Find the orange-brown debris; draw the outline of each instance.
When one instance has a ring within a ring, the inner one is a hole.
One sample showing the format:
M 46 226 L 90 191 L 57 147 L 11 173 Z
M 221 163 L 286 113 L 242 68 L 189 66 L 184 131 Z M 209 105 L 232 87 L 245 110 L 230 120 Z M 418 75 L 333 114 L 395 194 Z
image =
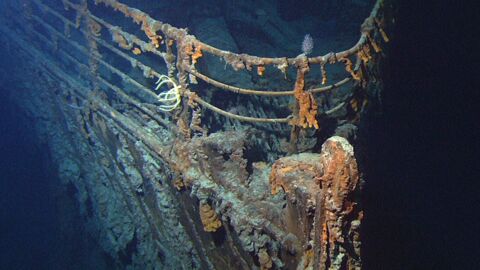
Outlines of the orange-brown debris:
M 183 135 L 183 139 L 186 140 L 190 140 L 191 135 L 191 131 L 189 127 L 188 120 L 183 118 L 184 117 L 180 117 L 177 122 L 177 126 L 179 133 L 179 134 Z
M 257 73 L 259 76 L 263 76 L 265 71 L 265 66 L 261 65 L 257 67 Z
M 179 191 L 180 191 L 185 188 L 185 184 L 183 180 L 181 178 L 177 178 L 173 183 L 174 187 Z
M 193 55 L 194 52 L 194 48 L 192 43 L 188 43 L 184 45 L 184 53 L 189 56 Z
M 142 22 L 142 29 L 150 40 L 152 44 L 155 48 L 159 48 L 161 43 L 162 43 L 162 39 L 163 39 L 161 35 L 157 35 L 156 33 L 151 27 L 148 23 L 145 17 L 143 17 L 141 18 Z
M 204 231 L 209 232 L 214 232 L 218 230 L 222 225 L 222 224 L 215 212 L 209 204 L 200 202 L 199 208 L 200 216 L 204 229 Z
M 133 53 L 136 55 L 140 55 L 142 52 L 140 48 L 136 47 L 132 50 L 132 54 Z
M 358 52 L 357 55 L 364 63 L 368 63 L 371 58 L 372 60 L 371 51 L 370 53 L 370 48 L 367 43 L 366 45 L 362 46 Z
M 272 195 L 276 195 L 281 190 L 285 190 L 286 186 L 283 182 L 281 178 L 278 177 L 278 171 L 282 169 L 285 174 L 289 167 L 285 168 L 281 168 L 281 164 L 280 164 L 276 162 L 272 166 L 272 170 L 269 179 L 269 181 L 271 189 L 271 193 Z
M 133 45 L 128 43 L 128 42 L 126 39 L 120 32 L 116 31 L 112 31 L 112 37 L 113 39 L 122 49 L 129 50 L 131 49 Z
M 303 128 L 312 128 L 319 129 L 319 125 L 316 119 L 317 114 L 318 110 L 318 105 L 312 93 L 306 92 L 304 91 L 305 81 L 305 75 L 309 70 L 308 63 L 303 63 L 301 67 L 300 65 L 297 70 L 297 76 L 294 89 L 294 95 L 297 101 L 299 108 L 298 115 L 297 119 L 292 120 L 290 124 L 298 125 Z
M 192 54 L 191 56 L 192 60 L 192 64 L 196 64 L 197 63 L 197 59 L 198 59 L 203 56 L 202 52 L 201 48 L 202 49 L 200 45 L 196 45 L 198 46 L 195 46 L 195 50 Z
M 97 37 L 99 37 L 101 35 L 101 31 L 102 27 L 101 26 L 98 22 L 94 20 L 89 17 L 88 18 L 88 28 L 91 34 Z
M 258 256 L 259 261 L 261 270 L 267 270 L 272 268 L 273 266 L 272 258 L 269 255 L 266 249 L 265 248 L 261 248 L 259 251 Z
M 310 249 L 306 250 L 302 258 L 303 264 L 303 268 L 301 269 L 313 269 L 314 257 L 314 253 L 313 249 L 309 248 Z
M 149 24 L 147 15 L 140 10 L 132 9 L 126 5 L 113 0 L 95 0 L 95 4 L 103 3 L 104 5 L 112 7 L 116 11 L 120 11 L 127 17 L 132 18 L 133 21 L 138 24 L 141 24 L 141 28 L 145 33 L 150 40 L 152 44 L 155 48 L 159 48 L 161 43 L 163 42 L 161 36 L 156 34 L 156 30 Z
M 342 61 L 345 65 L 345 70 L 350 73 L 353 79 L 357 81 L 360 81 L 361 79 L 361 73 L 359 72 L 355 72 L 354 69 L 352 61 L 348 58 L 342 58 L 338 60 Z
M 382 37 L 385 42 L 389 42 L 389 39 L 386 33 L 383 29 L 379 27 L 378 29 Z
M 206 129 L 202 127 L 201 122 L 202 113 L 201 108 L 199 108 L 198 106 L 192 109 L 192 118 L 190 124 L 190 129 L 196 132 L 200 133 L 205 136 L 206 134 L 207 136 L 207 131 Z
M 318 154 L 303 153 L 298 155 L 282 158 L 278 160 L 273 164 L 269 180 L 272 195 L 277 194 L 280 190 L 284 190 L 288 194 L 293 193 L 297 187 L 307 187 L 311 192 L 317 190 L 315 181 L 311 180 L 320 177 L 320 169 L 318 165 Z

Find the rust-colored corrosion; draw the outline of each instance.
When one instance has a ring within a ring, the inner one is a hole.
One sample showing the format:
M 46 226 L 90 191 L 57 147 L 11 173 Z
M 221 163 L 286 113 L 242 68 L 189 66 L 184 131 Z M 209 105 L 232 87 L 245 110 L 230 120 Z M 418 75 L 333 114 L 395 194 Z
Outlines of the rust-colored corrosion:
M 286 194 L 288 202 L 285 212 L 286 225 L 289 231 L 293 232 L 302 243 L 313 243 L 313 251 L 314 263 L 307 260 L 308 249 L 304 251 L 303 261 L 305 266 L 309 264 L 315 269 L 361 269 L 360 246 L 360 226 L 363 214 L 359 204 L 360 178 L 352 146 L 344 138 L 333 136 L 324 143 L 321 154 L 307 153 L 281 158 L 274 163 L 270 177 L 270 183 L 273 195 L 283 190 Z
M 298 112 L 294 112 L 295 115 L 284 118 L 261 118 L 236 115 L 216 107 L 198 97 L 196 102 L 201 106 L 227 117 L 241 121 L 263 123 L 288 123 L 304 128 L 320 128 L 317 119 L 318 107 L 317 102 L 313 94 L 331 90 L 350 80 L 349 76 L 337 84 L 324 87 L 314 88 L 307 92 L 304 91 L 306 70 L 299 63 L 305 61 L 306 65 L 320 64 L 322 73 L 322 85 L 327 83 L 327 74 L 324 65 L 343 61 L 347 72 L 351 75 L 354 80 L 365 86 L 366 81 L 364 69 L 364 64 L 368 61 L 368 57 L 365 53 L 365 47 L 372 47 L 376 53 L 381 52 L 380 44 L 374 37 L 381 36 L 384 42 L 389 42 L 384 29 L 384 25 L 381 10 L 384 1 L 378 0 L 369 16 L 362 25 L 360 38 L 354 46 L 347 50 L 335 53 L 331 52 L 321 56 L 307 58 L 304 54 L 293 58 L 280 57 L 276 58 L 261 57 L 221 50 L 199 40 L 185 29 L 177 28 L 163 22 L 156 20 L 146 13 L 116 0 L 94 0 L 95 4 L 102 4 L 122 13 L 139 25 L 150 41 L 146 44 L 136 36 L 124 32 L 90 13 L 84 6 L 75 4 L 67 0 L 63 0 L 64 7 L 75 9 L 80 17 L 89 16 L 112 32 L 113 38 L 120 47 L 130 50 L 133 44 L 140 45 L 142 52 L 151 52 L 162 57 L 167 64 L 169 76 L 173 76 L 177 67 L 177 79 L 182 90 L 180 96 L 189 97 L 189 83 L 196 84 L 198 78 L 220 88 L 238 93 L 271 96 L 295 95 L 298 106 Z M 266 91 L 247 89 L 228 85 L 214 80 L 202 74 L 194 68 L 197 59 L 203 56 L 205 52 L 221 58 L 235 70 L 246 69 L 250 71 L 256 66 L 258 76 L 264 76 L 267 65 L 274 65 L 285 74 L 288 66 L 294 66 L 297 70 L 297 78 L 294 91 Z M 171 46 L 175 43 L 177 48 L 176 66 L 174 65 L 175 57 L 172 52 Z M 164 44 L 166 39 L 166 52 L 160 51 L 160 44 Z M 357 59 L 355 67 L 349 57 L 354 55 Z
M 340 137 L 332 137 L 323 144 L 321 156 L 322 176 L 316 180 L 320 186 L 322 191 L 317 197 L 316 204 L 315 222 L 317 225 L 315 233 L 316 249 L 316 269 L 361 269 L 361 263 L 360 248 L 361 244 L 360 237 L 360 226 L 363 215 L 359 202 L 360 182 L 360 178 L 356 160 L 354 156 L 353 147 L 344 139 Z
M 320 175 L 320 164 L 318 159 L 319 155 L 315 154 L 303 153 L 305 154 L 296 155 L 292 157 L 287 157 L 279 159 L 272 165 L 272 169 L 269 180 L 270 182 L 272 196 L 275 195 L 282 190 L 291 197 L 293 197 L 294 193 L 297 188 L 304 188 L 309 190 L 309 193 L 320 191 L 315 180 Z
M 132 53 L 136 55 L 140 55 L 142 53 L 141 49 L 140 49 L 137 47 L 135 47 L 132 51 Z
M 203 56 L 202 51 L 201 52 L 202 48 L 201 46 L 196 46 L 191 57 L 192 57 L 192 64 L 196 64 L 198 59 Z
M 122 49 L 129 50 L 133 47 L 133 45 L 129 43 L 126 39 L 120 32 L 113 30 L 111 33 L 113 41 L 115 41 Z
M 283 158 L 275 162 L 270 180 L 277 193 L 283 189 L 287 195 L 289 216 L 296 218 L 284 219 L 270 206 L 280 204 L 266 203 L 272 198 L 267 193 L 261 200 L 253 201 L 249 195 L 250 187 L 264 182 L 248 182 L 255 177 L 250 178 L 247 169 L 247 161 L 244 155 L 245 143 L 249 138 L 240 138 L 235 132 L 205 136 L 178 138 L 175 143 L 166 145 L 159 142 L 158 134 L 138 124 L 133 112 L 129 114 L 116 111 L 107 104 L 104 97 L 93 96 L 88 99 L 96 115 L 114 123 L 134 140 L 145 144 L 158 158 L 166 162 L 179 181 L 172 184 L 172 188 L 196 190 L 198 198 L 202 202 L 199 207 L 200 217 L 205 231 L 215 231 L 221 227 L 220 215 L 225 220 L 238 218 L 237 209 L 247 209 L 251 211 L 247 218 L 229 222 L 239 232 L 254 229 L 266 236 L 271 237 L 269 241 L 255 243 L 253 251 L 263 269 L 281 269 L 279 258 L 285 258 L 285 254 L 279 254 L 285 250 L 294 255 L 304 258 L 304 265 L 311 268 L 313 255 L 316 261 L 314 269 L 333 269 L 337 262 L 354 269 L 360 265 L 359 255 L 360 241 L 358 231 L 362 213 L 358 205 L 359 178 L 352 148 L 344 139 L 337 137 L 329 139 L 325 144 L 321 154 L 302 154 Z M 225 190 L 234 191 L 238 198 L 234 198 L 235 205 L 228 201 L 222 208 L 218 204 L 226 195 L 217 195 Z M 188 132 L 194 129 L 185 122 L 179 121 Z M 78 91 L 79 99 L 86 91 L 72 87 L 73 91 Z M 272 249 L 274 241 L 281 247 L 277 250 Z M 203 188 L 200 192 L 198 188 L 203 181 Z M 284 269 L 294 269 L 292 265 Z M 292 262 L 299 261 L 292 258 Z
M 194 37 L 192 40 L 195 46 L 201 46 L 203 50 L 219 57 L 221 57 L 236 70 L 254 66 L 267 65 L 281 65 L 286 62 L 289 65 L 294 65 L 297 58 L 286 58 L 282 57 L 274 58 L 260 57 L 243 54 L 238 54 L 227 51 L 221 50 L 198 40 Z M 95 0 L 95 3 L 102 3 L 112 8 L 121 12 L 127 17 L 132 18 L 137 24 L 141 23 L 147 25 L 154 33 L 159 30 L 163 32 L 167 37 L 178 41 L 187 35 L 186 29 L 176 28 L 168 24 L 157 21 L 152 18 L 147 14 L 137 9 L 132 8 L 116 0 Z M 383 1 L 377 1 L 377 2 L 370 15 L 365 21 L 362 26 L 362 34 L 358 41 L 354 46 L 347 50 L 335 53 L 332 52 L 322 56 L 308 58 L 308 64 L 334 63 L 336 59 L 344 58 L 356 54 L 364 44 L 371 41 L 368 37 L 369 33 L 373 30 L 374 20 L 378 13 Z
M 261 65 L 257 67 L 257 73 L 259 76 L 263 76 L 265 72 L 265 66 Z
M 273 264 L 272 259 L 268 254 L 267 250 L 263 248 L 259 250 L 258 257 L 260 265 L 260 269 L 263 270 L 268 270 L 272 268 Z
M 222 225 L 221 221 L 220 220 L 214 210 L 209 204 L 204 202 L 200 202 L 199 207 L 200 216 L 204 229 L 204 231 L 209 232 L 214 232 L 218 230 Z
M 304 91 L 305 85 L 305 74 L 308 73 L 309 69 L 308 63 L 306 57 L 301 58 L 297 68 L 297 76 L 294 88 L 294 95 L 298 104 L 298 113 L 296 118 L 292 119 L 290 124 L 299 126 L 303 128 L 312 128 L 319 129 L 319 125 L 317 119 L 318 105 L 316 100 L 312 93 Z
M 200 203 L 198 208 L 203 229 L 208 232 L 216 232 L 222 225 L 221 217 L 225 225 L 224 230 L 240 234 L 244 232 L 253 234 L 248 237 L 241 235 L 245 239 L 258 239 L 251 251 L 246 249 L 249 245 L 241 246 L 253 256 L 245 258 L 257 261 L 262 269 L 280 269 L 286 253 L 291 257 L 285 258 L 286 269 L 293 269 L 293 264 L 303 260 L 304 269 L 357 269 L 361 268 L 359 228 L 363 213 L 359 205 L 359 175 L 352 147 L 343 138 L 333 137 L 326 141 L 320 154 L 314 153 L 294 155 L 277 160 L 272 167 L 270 181 L 272 195 L 280 194 L 283 189 L 287 201 L 281 196 L 270 196 L 266 179 L 259 176 L 259 171 L 268 171 L 266 162 L 261 170 L 255 170 L 257 165 L 253 164 L 253 176 L 244 153 L 247 137 L 238 139 L 238 133 L 210 134 L 202 126 L 202 113 L 200 105 L 231 118 L 244 121 L 274 123 L 290 123 L 302 128 L 320 128 L 317 119 L 318 107 L 313 94 L 331 90 L 351 80 L 347 78 L 334 85 L 306 90 L 305 79 L 311 64 L 321 64 L 322 85 L 328 80 L 324 64 L 344 61 L 347 70 L 355 80 L 363 80 L 361 65 L 372 59 L 371 52 L 379 51 L 371 33 L 374 29 L 370 21 L 362 29 L 362 41 L 348 55 L 331 53 L 324 57 L 311 58 L 301 55 L 294 58 L 264 58 L 221 51 L 197 40 L 183 29 L 178 29 L 154 20 L 144 13 L 113 0 L 96 0 L 95 3 L 104 3 L 122 12 L 139 24 L 149 39 L 148 46 L 136 37 L 103 22 L 85 16 L 93 16 L 84 8 L 77 6 L 87 23 L 82 25 L 89 40 L 90 57 L 103 64 L 97 46 L 100 42 L 102 27 L 110 31 L 115 43 L 137 55 L 148 52 L 156 52 L 166 59 L 167 65 L 173 66 L 176 60 L 178 70 L 169 68 L 169 75 L 175 76 L 173 71 L 178 71 L 178 79 L 184 99 L 181 115 L 174 115 L 178 129 L 168 122 L 169 130 L 175 133 L 175 138 L 166 145 L 159 143 L 158 136 L 147 127 L 135 123 L 135 111 L 119 112 L 109 107 L 106 97 L 90 97 L 93 110 L 96 114 L 113 123 L 138 142 L 145 143 L 156 156 L 165 162 L 175 178 L 169 184 L 176 194 L 186 194 L 185 190 L 194 191 Z M 270 96 L 294 95 L 297 102 L 293 117 L 276 119 L 244 117 L 225 112 L 209 104 L 189 89 L 185 75 L 193 75 L 211 84 L 237 93 Z M 251 70 L 256 67 L 257 75 L 264 76 L 266 65 L 273 64 L 284 73 L 290 65 L 296 69 L 297 77 L 293 91 L 264 91 L 234 87 L 213 81 L 196 70 L 194 65 L 205 51 L 222 57 L 237 70 L 245 68 Z M 134 100 L 103 79 L 97 71 L 96 62 L 89 62 L 92 75 L 116 93 L 142 112 L 138 119 L 159 119 L 149 107 Z M 156 72 L 136 60 L 121 56 L 131 61 L 133 67 L 142 67 L 145 77 L 149 77 Z M 249 194 L 256 190 L 255 185 L 266 188 L 267 192 L 259 199 Z M 248 218 L 233 220 L 238 217 L 237 208 L 250 210 Z M 355 98 L 348 103 L 356 113 L 361 104 Z M 355 66 L 348 57 L 356 53 L 358 58 Z M 231 201 L 224 202 L 226 191 L 236 194 L 229 197 Z M 90 140 L 90 131 L 84 127 L 85 136 Z M 158 51 L 160 44 L 164 44 L 165 52 Z M 123 74 L 122 79 L 127 81 L 133 79 Z M 235 244 L 231 244 L 233 251 L 237 248 Z M 178 57 L 173 56 L 173 52 L 178 53 Z M 211 238 L 213 234 L 204 234 Z

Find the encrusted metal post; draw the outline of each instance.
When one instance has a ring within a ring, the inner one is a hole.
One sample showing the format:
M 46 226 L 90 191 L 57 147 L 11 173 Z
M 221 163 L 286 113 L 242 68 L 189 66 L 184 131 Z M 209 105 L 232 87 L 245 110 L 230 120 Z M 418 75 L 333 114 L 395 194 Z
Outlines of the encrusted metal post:
M 315 219 L 315 235 L 314 239 L 315 247 L 315 268 L 320 270 L 329 269 L 361 269 L 361 258 L 360 249 L 361 245 L 360 236 L 360 226 L 363 215 L 359 202 L 360 184 L 360 179 L 356 160 L 354 156 L 353 147 L 344 139 L 340 137 L 332 137 L 323 144 L 320 160 L 323 172 L 321 177 L 317 178 L 317 183 L 320 185 L 321 191 L 317 196 Z
M 352 146 L 342 137 L 335 136 L 330 138 L 324 143 L 320 154 L 310 153 L 304 153 L 279 159 L 273 164 L 270 179 L 272 194 L 277 194 L 283 190 L 287 198 L 287 206 L 284 211 L 285 227 L 302 243 L 307 243 L 303 248 L 302 262 L 305 269 L 361 269 L 360 246 L 360 226 L 363 213 L 360 206 L 360 178 Z

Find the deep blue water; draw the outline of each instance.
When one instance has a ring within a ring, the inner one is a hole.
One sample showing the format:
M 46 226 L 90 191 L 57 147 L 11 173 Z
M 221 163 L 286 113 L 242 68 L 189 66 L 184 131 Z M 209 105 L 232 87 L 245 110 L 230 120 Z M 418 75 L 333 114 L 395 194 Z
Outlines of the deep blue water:
M 33 265 L 37 269 L 48 269 L 49 253 L 58 253 L 54 250 L 54 242 L 57 235 L 57 223 L 55 199 L 49 187 L 52 175 L 48 168 L 48 160 L 45 160 L 45 149 L 35 143 L 35 139 L 31 133 L 31 123 L 18 121 L 20 112 L 9 102 L 5 95 L 7 90 L 3 84 L 1 91 L 0 120 L 1 135 L 0 142 L 0 232 L 0 269 L 32 269 Z
M 75 200 L 65 187 L 61 187 L 57 178 L 55 165 L 50 161 L 48 146 L 39 144 L 33 133 L 33 122 L 25 116 L 7 97 L 8 91 L 22 91 L 14 86 L 0 85 L 0 92 L 0 222 L 0 269 L 104 269 L 105 261 L 107 257 L 98 249 L 97 245 L 85 231 L 83 221 L 79 215 Z
M 472 21 L 466 6 L 448 4 L 445 0 L 434 4 L 421 1 L 402 1 L 396 21 L 396 35 L 384 69 L 385 74 L 384 115 L 373 122 L 376 128 L 370 138 L 370 166 L 367 171 L 370 175 L 365 191 L 365 207 L 371 216 L 365 220 L 364 251 L 366 269 L 480 269 L 480 245 L 479 228 L 480 184 L 478 110 L 478 80 L 478 76 L 472 77 L 473 64 L 470 55 L 476 37 L 468 34 Z

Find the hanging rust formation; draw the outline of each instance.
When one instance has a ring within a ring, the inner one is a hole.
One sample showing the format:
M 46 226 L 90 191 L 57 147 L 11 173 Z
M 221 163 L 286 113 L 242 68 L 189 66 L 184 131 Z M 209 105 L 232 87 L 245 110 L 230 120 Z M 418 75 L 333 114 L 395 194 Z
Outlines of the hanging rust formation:
M 102 246 L 118 265 L 125 263 L 121 258 L 132 256 L 127 264 L 140 269 L 362 269 L 360 227 L 363 215 L 360 199 L 362 178 L 358 168 L 353 147 L 346 139 L 334 136 L 318 144 L 319 153 L 299 153 L 302 147 L 297 145 L 291 155 L 282 157 L 273 155 L 257 158 L 259 147 L 267 140 L 248 128 L 211 132 L 203 122 L 205 116 L 252 123 L 256 126 L 291 128 L 290 144 L 309 131 L 318 133 L 323 127 L 322 119 L 343 109 L 358 112 L 365 102 L 357 98 L 358 93 L 349 93 L 346 98 L 324 110 L 319 101 L 318 94 L 339 90 L 352 85 L 364 90 L 372 81 L 371 68 L 389 40 L 386 29 L 384 0 L 377 1 L 369 16 L 361 26 L 360 38 L 354 46 L 347 50 L 311 57 L 301 54 L 296 57 L 261 57 L 222 50 L 201 41 L 187 31 L 159 21 L 142 11 L 115 0 L 74 1 L 62 0 L 62 8 L 40 0 L 25 0 L 22 10 L 12 10 L 24 16 L 8 18 L 9 22 L 0 27 L 3 36 L 25 54 L 31 65 L 32 73 L 46 85 L 40 95 L 62 117 L 54 118 L 56 125 L 66 131 L 51 136 L 60 136 L 72 148 L 61 152 L 68 157 L 69 166 L 64 172 L 66 180 L 79 190 L 81 199 L 95 210 L 89 217 L 97 222 Z M 288 69 L 296 72 L 294 84 L 290 89 L 253 89 L 229 84 L 207 76 L 200 66 L 206 57 L 217 57 L 236 72 L 245 70 L 268 81 L 270 68 L 278 70 L 286 77 Z M 247 97 L 288 98 L 293 102 L 288 115 L 277 116 L 273 108 L 255 108 L 263 113 L 248 115 L 216 106 L 206 93 L 213 88 L 234 95 L 243 95 Z M 98 8 L 107 9 L 131 20 L 142 36 L 137 36 L 99 15 Z M 333 83 L 327 73 L 327 66 L 342 62 L 346 76 Z M 310 83 L 305 77 L 316 69 L 322 74 L 317 85 Z M 122 61 L 138 72 L 135 76 L 121 68 L 117 61 Z M 135 254 L 124 255 L 135 244 Z M 99 164 L 100 168 L 94 172 L 87 169 Z M 200 92 L 199 84 L 206 89 Z

